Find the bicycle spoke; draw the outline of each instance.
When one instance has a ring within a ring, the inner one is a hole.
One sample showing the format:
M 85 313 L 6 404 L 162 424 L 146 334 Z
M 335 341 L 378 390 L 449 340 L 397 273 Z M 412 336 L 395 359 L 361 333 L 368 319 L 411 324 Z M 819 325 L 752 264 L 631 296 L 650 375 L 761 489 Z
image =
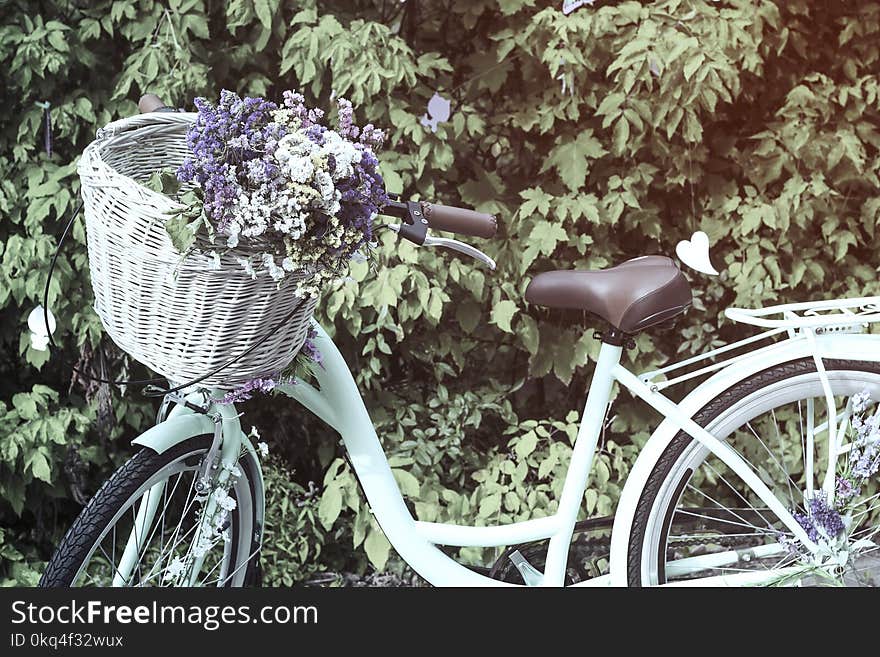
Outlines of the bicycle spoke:
M 743 502 L 751 507 L 751 503 L 742 495 L 736 487 L 735 487 L 707 461 L 703 464 L 720 478 Z M 755 508 L 756 512 L 767 525 L 768 527 L 772 527 L 772 524 Z
M 776 417 L 775 409 L 771 409 L 773 424 L 780 450 L 780 456 L 782 460 L 781 464 L 786 477 L 786 483 L 787 485 L 792 508 L 793 508 L 797 505 L 795 497 L 792 490 L 793 481 L 787 467 L 785 467 L 785 449 L 782 437 L 779 430 L 778 421 Z
M 759 531 L 763 531 L 767 533 L 764 528 L 751 524 L 741 516 L 718 502 L 706 493 L 696 488 L 692 485 L 688 483 L 687 488 L 701 495 L 714 504 L 720 509 L 728 513 L 744 523 L 744 525 Z M 772 526 L 768 522 L 768 527 L 771 531 L 771 533 L 775 531 Z M 766 519 L 759 513 L 762 519 L 766 521 Z
M 751 432 L 781 471 L 785 474 L 789 488 L 789 492 L 791 492 L 791 484 L 797 485 L 791 479 L 786 468 L 780 463 L 774 454 L 759 436 L 752 426 L 751 422 L 747 422 L 747 427 Z M 794 499 L 790 496 L 792 506 L 796 505 Z
M 183 522 L 196 498 L 193 494 L 195 487 L 196 476 L 194 475 L 191 482 L 180 518 L 168 542 L 162 547 L 155 565 L 147 574 L 148 578 L 157 566 L 164 572 L 162 565 L 166 552 L 170 558 L 177 545 L 177 539 Z
M 742 523 L 712 516 L 705 515 L 692 512 L 681 509 L 677 509 L 675 513 L 699 518 L 736 526 L 743 527 L 750 529 L 756 529 L 762 534 L 766 535 L 766 531 L 762 528 L 756 526 L 746 522 Z
M 99 548 L 105 558 L 107 559 L 110 566 L 116 574 L 120 576 L 123 580 L 127 581 L 126 579 L 118 569 L 116 565 L 114 560 L 110 559 L 103 547 L 104 546 L 98 545 Z

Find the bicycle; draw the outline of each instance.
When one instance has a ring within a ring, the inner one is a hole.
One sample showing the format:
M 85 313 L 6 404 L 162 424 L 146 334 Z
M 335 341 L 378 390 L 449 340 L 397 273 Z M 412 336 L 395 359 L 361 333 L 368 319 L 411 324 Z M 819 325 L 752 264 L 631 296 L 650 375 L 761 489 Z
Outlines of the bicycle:
M 379 525 L 403 561 L 432 585 L 497 586 L 510 584 L 457 563 L 439 547 L 497 547 L 549 540 L 541 570 L 515 550 L 507 552 L 524 585 L 559 586 L 566 584 L 569 549 L 616 382 L 664 417 L 641 451 L 623 488 L 611 531 L 610 572 L 574 585 L 710 585 L 807 584 L 830 577 L 845 584 L 877 584 L 880 493 L 874 480 L 845 518 L 850 525 L 836 543 L 803 522 L 814 499 L 835 500 L 838 470 L 856 444 L 846 436 L 853 419 L 865 405 L 875 428 L 880 418 L 880 337 L 864 331 L 880 319 L 880 297 L 797 303 L 752 310 L 729 308 L 726 318 L 765 329 L 761 333 L 650 372 L 635 374 L 622 364 L 622 355 L 636 334 L 676 320 L 692 303 L 690 284 L 674 261 L 664 256 L 643 256 L 602 271 L 548 271 L 533 278 L 525 296 L 532 305 L 582 310 L 606 326 L 597 334 L 602 342 L 556 512 L 509 525 L 475 527 L 415 520 L 408 509 L 351 372 L 328 334 L 314 322 L 324 366 L 315 370 L 316 386 L 299 379 L 277 389 L 309 410 L 340 434 L 351 465 Z M 265 507 L 260 459 L 232 404 L 222 403 L 222 390 L 195 387 L 164 396 L 155 425 L 132 442 L 141 449 L 102 486 L 74 523 L 52 557 L 40 583 L 44 586 L 97 585 L 247 585 L 256 583 Z M 494 219 L 471 210 L 444 207 L 430 216 L 422 203 L 394 199 L 384 211 L 401 222 L 390 227 L 415 245 L 448 247 L 494 268 L 491 257 L 460 240 L 430 236 L 429 228 L 486 238 L 495 233 Z M 662 393 L 666 388 L 703 379 L 678 404 Z M 816 412 L 824 403 L 826 419 Z

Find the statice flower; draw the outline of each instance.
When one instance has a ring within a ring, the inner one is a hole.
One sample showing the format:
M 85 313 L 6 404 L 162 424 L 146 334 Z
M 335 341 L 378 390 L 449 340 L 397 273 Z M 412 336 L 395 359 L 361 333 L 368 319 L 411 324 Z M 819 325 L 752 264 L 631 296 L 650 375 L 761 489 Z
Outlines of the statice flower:
M 227 511 L 233 511 L 236 507 L 236 500 L 223 488 L 219 488 L 214 491 L 214 499 L 220 509 Z
M 851 425 L 855 432 L 849 454 L 849 473 L 848 478 L 857 484 L 865 482 L 876 475 L 880 469 L 880 422 L 875 414 L 865 417 L 871 404 L 870 393 L 866 391 L 853 396 L 851 400 L 853 410 L 856 414 L 851 421 Z
M 186 564 L 180 556 L 175 556 L 169 563 L 165 570 L 163 578 L 164 581 L 170 581 L 177 580 L 183 573 L 186 567 Z
M 863 391 L 852 396 L 852 409 L 854 413 L 859 414 L 864 412 L 867 408 L 871 400 L 870 392 Z

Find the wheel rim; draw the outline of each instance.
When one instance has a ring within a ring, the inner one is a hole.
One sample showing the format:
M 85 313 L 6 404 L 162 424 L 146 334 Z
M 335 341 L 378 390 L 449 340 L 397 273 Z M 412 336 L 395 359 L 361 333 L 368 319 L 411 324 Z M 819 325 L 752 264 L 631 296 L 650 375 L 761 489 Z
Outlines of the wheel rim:
M 841 549 L 834 547 L 835 554 L 807 560 L 799 553 L 790 531 L 727 469 L 697 441 L 692 441 L 680 454 L 658 491 L 648 520 L 642 548 L 641 581 L 645 584 L 667 583 L 686 576 L 703 577 L 721 584 L 722 575 L 739 574 L 746 583 L 754 572 L 756 583 L 818 583 L 835 580 L 826 576 L 830 559 L 841 559 Z M 804 494 L 807 446 L 805 435 L 806 398 L 817 399 L 813 414 L 827 418 L 819 376 L 814 372 L 774 382 L 736 402 L 705 427 L 715 436 L 726 440 L 755 468 L 774 493 L 792 510 L 807 516 Z M 880 568 L 877 517 L 880 512 L 880 499 L 875 478 L 860 500 L 864 508 L 853 512 L 853 526 L 845 530 L 855 535 L 851 544 L 861 539 L 872 542 L 851 550 L 836 582 L 851 585 L 865 582 L 864 571 L 875 586 Z M 828 371 L 839 414 L 842 400 L 867 390 L 873 400 L 880 399 L 880 374 L 853 370 Z M 814 452 L 821 455 L 827 447 L 827 431 L 815 437 Z M 793 436 L 794 413 L 785 407 L 798 408 L 802 424 L 800 436 Z M 759 576 L 764 571 L 779 572 L 780 578 L 763 581 Z M 814 458 L 813 469 L 823 476 L 822 460 Z M 801 444 L 800 457 L 803 468 L 796 468 L 797 442 Z M 699 566 L 718 562 L 719 567 L 696 570 Z M 751 439 L 751 446 L 743 450 L 746 435 Z M 686 561 L 696 555 L 702 560 Z M 779 448 L 773 444 L 781 438 Z
M 72 586 L 168 586 L 175 585 L 198 586 L 241 586 L 246 575 L 246 565 L 252 557 L 250 539 L 253 527 L 253 505 L 246 476 L 237 477 L 228 493 L 236 502 L 235 508 L 229 514 L 227 532 L 230 540 L 214 540 L 206 551 L 200 567 L 190 560 L 189 573 L 180 573 L 181 577 L 173 577 L 177 562 L 187 562 L 187 555 L 192 556 L 194 539 L 200 528 L 201 504 L 195 490 L 195 477 L 206 449 L 199 448 L 182 454 L 163 466 L 139 486 L 121 506 L 88 551 L 72 580 Z M 142 546 L 135 554 L 131 576 L 121 583 L 120 563 L 137 521 L 137 510 L 152 499 L 157 506 L 153 520 L 145 531 L 135 534 Z M 162 483 L 161 500 L 154 497 L 157 486 Z

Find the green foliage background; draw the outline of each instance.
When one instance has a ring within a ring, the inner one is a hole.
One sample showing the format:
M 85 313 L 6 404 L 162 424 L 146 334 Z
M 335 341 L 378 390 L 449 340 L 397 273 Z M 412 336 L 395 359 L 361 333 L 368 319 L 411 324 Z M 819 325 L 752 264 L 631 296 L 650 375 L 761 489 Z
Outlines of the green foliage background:
M 699 228 L 709 233 L 720 279 L 695 278 L 696 306 L 672 333 L 640 336 L 630 356 L 641 369 L 743 333 L 719 317 L 723 307 L 851 294 L 877 294 L 880 145 L 880 5 L 871 1 L 827 2 L 748 0 L 596 3 L 565 17 L 560 2 L 529 0 L 303 0 L 129 0 L 0 0 L 0 63 L 3 79 L 0 136 L 0 583 L 33 583 L 60 536 L 101 481 L 132 452 L 128 440 L 150 422 L 154 407 L 136 392 L 71 379 L 69 367 L 28 348 L 25 320 L 40 296 L 57 237 L 78 190 L 74 162 L 99 125 L 134 112 L 137 96 L 151 90 L 178 107 L 224 88 L 276 98 L 283 89 L 301 87 L 313 102 L 328 107 L 333 94 L 350 97 L 361 120 L 389 128 L 391 140 L 382 165 L 390 191 L 493 211 L 502 219 L 498 238 L 480 245 L 500 263 L 496 274 L 445 253 L 420 250 L 384 236 L 374 266 L 359 265 L 324 296 L 321 313 L 349 359 L 381 431 L 403 489 L 420 519 L 496 523 L 552 513 L 574 432 L 597 342 L 586 324 L 553 321 L 522 302 L 529 275 L 551 268 L 597 268 L 644 253 L 671 253 L 676 242 Z M 265 581 L 289 585 L 329 573 L 401 570 L 359 496 L 334 436 L 283 398 L 252 401 L 245 410 L 275 449 L 267 468 L 271 499 Z M 50 298 L 66 357 L 94 373 L 123 376 L 136 369 L 104 337 L 92 310 L 82 223 L 60 262 Z M 586 515 L 610 514 L 626 474 L 655 417 L 618 397 L 584 509 Z M 452 117 L 433 133 L 418 122 L 435 90 L 452 100 Z M 55 141 L 51 157 L 42 149 L 42 101 L 50 101 Z M 472 550 L 461 558 L 486 562 L 494 555 Z

